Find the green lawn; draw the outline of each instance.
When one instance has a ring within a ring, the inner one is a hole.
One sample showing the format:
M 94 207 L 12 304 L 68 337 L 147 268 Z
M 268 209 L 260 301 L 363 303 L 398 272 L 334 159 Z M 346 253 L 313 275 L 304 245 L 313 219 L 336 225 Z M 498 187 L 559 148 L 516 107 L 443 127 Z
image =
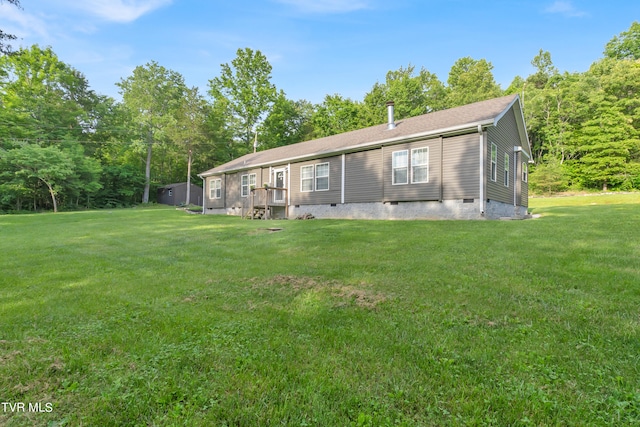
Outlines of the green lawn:
M 17 426 L 415 426 L 491 425 L 498 426 L 638 425 L 640 421 L 640 194 L 531 199 L 533 213 L 541 217 L 525 221 L 248 221 L 233 217 L 190 215 L 175 209 L 158 207 L 52 214 L 0 216 L 0 425 Z

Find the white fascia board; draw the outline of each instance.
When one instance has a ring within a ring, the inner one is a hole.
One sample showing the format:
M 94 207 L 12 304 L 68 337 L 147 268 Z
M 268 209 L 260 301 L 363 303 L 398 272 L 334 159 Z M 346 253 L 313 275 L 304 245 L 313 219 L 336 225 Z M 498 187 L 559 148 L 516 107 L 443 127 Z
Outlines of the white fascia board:
M 513 106 L 516 102 L 519 102 L 519 96 L 517 93 L 513 100 L 494 120 L 494 126 L 497 126 L 498 123 L 504 116 Z

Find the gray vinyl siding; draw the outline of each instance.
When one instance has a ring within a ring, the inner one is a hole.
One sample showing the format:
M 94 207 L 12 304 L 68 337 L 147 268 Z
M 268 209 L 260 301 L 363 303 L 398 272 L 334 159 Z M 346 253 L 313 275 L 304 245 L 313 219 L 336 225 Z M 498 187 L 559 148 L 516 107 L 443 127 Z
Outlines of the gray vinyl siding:
M 324 158 L 291 164 L 290 170 L 291 186 L 291 205 L 297 205 L 341 203 L 342 165 L 342 159 L 340 155 L 334 157 Z M 306 192 L 301 192 L 301 168 L 304 166 L 313 166 L 324 163 L 329 163 L 329 189 L 319 191 L 315 190 L 315 177 L 314 180 L 314 191 Z
M 257 177 L 257 185 L 263 187 L 265 183 L 271 183 L 270 170 L 269 168 L 261 168 L 260 171 L 261 171 L 259 175 Z
M 384 158 L 383 201 L 418 201 L 439 200 L 440 196 L 440 138 L 420 141 L 415 142 L 384 147 Z M 424 183 L 411 183 L 411 149 L 429 147 L 429 159 L 428 182 Z M 393 152 L 408 150 L 409 169 L 408 172 L 409 179 L 407 184 L 398 184 L 394 185 L 392 179 L 393 171 L 392 164 Z
M 224 175 L 219 175 L 217 176 L 213 176 L 206 179 L 205 200 L 205 208 L 224 208 L 224 197 L 225 187 L 224 185 L 225 179 Z M 222 180 L 221 181 L 221 198 L 217 199 L 210 199 L 210 191 L 213 181 L 218 179 Z
M 223 189 L 225 196 L 225 208 L 234 207 L 238 207 L 242 206 L 242 201 L 240 188 L 241 183 L 240 176 L 243 172 L 240 173 L 226 174 L 226 180 L 223 180 Z
M 240 172 L 235 175 L 237 175 L 238 185 L 237 191 L 238 193 L 238 197 L 245 198 L 241 196 L 242 192 L 241 188 L 242 184 L 242 176 L 247 175 L 256 174 L 256 187 L 263 187 L 262 174 L 262 169 L 258 168 Z M 268 176 L 268 169 L 267 174 Z
M 528 198 L 529 194 L 528 189 L 529 173 L 529 165 L 527 164 L 527 182 L 522 182 L 521 193 L 521 206 L 528 207 Z M 528 159 L 525 158 L 527 157 L 521 156 L 521 162 L 520 164 L 522 168 L 522 162 L 528 163 Z
M 500 120 L 497 127 L 490 127 L 488 131 L 486 172 L 487 170 L 487 199 L 510 204 L 514 203 L 514 175 L 513 171 L 514 163 L 514 147 L 519 145 L 520 137 L 517 126 L 514 112 L 512 107 Z M 495 182 L 491 180 L 491 143 L 497 144 L 497 178 Z M 505 153 L 509 154 L 510 161 L 509 180 L 509 187 L 504 186 L 504 157 Z M 520 175 L 517 179 L 522 179 Z
M 527 163 L 528 159 L 522 153 L 518 153 L 517 159 L 518 173 L 518 204 L 521 206 L 528 207 L 528 182 L 525 182 L 522 180 L 523 166 L 523 162 Z M 528 181 L 528 176 L 526 180 Z M 527 167 L 528 170 L 528 164 Z
M 351 203 L 382 202 L 382 185 L 383 181 L 382 176 L 383 157 L 382 156 L 383 150 L 379 148 L 377 149 L 347 154 L 345 159 L 346 165 L 345 178 L 346 176 L 345 189 L 345 203 Z
M 479 172 L 480 162 L 479 133 L 468 134 L 443 139 L 443 200 L 466 199 L 478 199 L 480 190 L 479 185 Z
M 157 195 L 157 202 L 161 204 L 173 205 L 175 206 L 186 203 L 187 183 L 179 183 L 175 185 L 158 188 Z M 194 184 L 190 184 L 190 203 L 193 204 L 202 205 L 202 188 Z

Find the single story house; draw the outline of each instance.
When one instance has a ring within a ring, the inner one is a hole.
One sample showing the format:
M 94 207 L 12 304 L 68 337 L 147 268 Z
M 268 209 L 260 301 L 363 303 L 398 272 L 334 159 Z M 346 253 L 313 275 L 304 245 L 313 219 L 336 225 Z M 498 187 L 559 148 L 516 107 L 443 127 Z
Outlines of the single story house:
M 186 204 L 187 187 L 189 183 L 185 182 L 169 184 L 157 189 L 157 203 L 175 206 Z M 203 206 L 203 189 L 199 186 L 194 184 L 190 184 L 190 204 L 201 206 Z
M 527 215 L 528 199 L 528 163 L 532 158 L 519 95 L 510 95 L 406 119 L 395 121 L 393 101 L 388 103 L 388 123 L 381 125 L 249 154 L 199 174 L 203 181 L 203 213 L 282 218 L 293 218 L 307 214 L 320 218 L 386 219 L 462 219 L 523 218 Z

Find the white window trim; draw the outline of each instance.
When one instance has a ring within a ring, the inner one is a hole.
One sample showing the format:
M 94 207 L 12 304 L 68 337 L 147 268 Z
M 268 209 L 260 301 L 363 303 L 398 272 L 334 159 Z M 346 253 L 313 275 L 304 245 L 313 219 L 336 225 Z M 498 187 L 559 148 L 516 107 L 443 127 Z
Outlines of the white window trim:
M 504 158 L 504 186 L 508 188 L 509 186 L 509 182 L 510 158 L 509 153 L 505 153 Z
M 221 184 L 222 180 L 220 179 L 213 179 L 209 181 L 209 199 L 213 200 L 216 199 L 221 199 L 222 191 L 221 192 L 222 186 Z
M 256 174 L 254 173 L 252 174 L 247 174 L 241 175 L 241 197 L 248 197 L 250 193 L 251 186 L 253 185 L 255 189 L 256 181 Z M 245 176 L 247 181 L 245 185 L 243 182 Z
M 249 175 L 247 174 L 243 174 L 245 175 L 241 175 L 241 197 L 248 197 L 249 193 Z
M 300 191 L 304 193 L 313 192 L 315 188 L 314 186 L 315 182 L 315 176 L 314 169 L 315 171 L 314 165 L 305 165 L 300 167 Z M 311 168 L 312 174 L 311 172 L 311 177 L 304 178 L 304 174 L 302 170 L 310 168 Z M 303 183 L 306 179 L 306 181 L 311 181 L 311 189 L 306 189 L 308 190 L 303 189 L 304 187 Z
M 392 185 L 405 185 L 409 183 L 409 154 L 408 150 L 400 150 L 392 152 Z M 406 160 L 407 158 L 406 166 L 400 167 L 394 167 L 394 164 L 393 164 L 396 153 L 406 153 Z M 406 182 L 395 182 L 395 170 L 398 169 L 404 169 L 402 168 L 407 168 L 407 172 L 406 176 L 407 176 Z
M 323 162 L 325 163 L 321 163 L 315 164 L 314 170 L 315 178 L 314 176 L 315 191 L 329 191 L 330 187 L 330 163 L 328 162 Z M 323 188 L 323 189 L 318 188 L 318 178 L 327 178 L 327 189 Z M 318 166 L 323 166 L 326 165 L 327 167 L 327 172 L 326 176 L 318 176 L 317 169 L 318 171 Z
M 522 162 L 522 181 L 525 183 L 529 182 L 528 181 L 528 166 L 527 162 Z
M 419 148 L 415 148 L 411 150 L 411 156 L 410 161 L 411 175 L 411 184 L 428 183 L 429 181 L 429 147 L 421 147 Z M 415 181 L 414 176 L 414 168 L 417 166 L 426 166 L 427 171 L 426 180 L 422 181 Z M 413 158 L 413 153 L 419 150 L 426 150 L 426 164 L 414 165 Z
M 490 178 L 492 182 L 497 182 L 497 163 L 498 151 L 497 146 L 495 143 L 491 143 L 490 162 L 491 162 L 490 167 L 490 174 L 491 174 Z M 495 154 L 495 160 L 494 157 L 494 152 Z

